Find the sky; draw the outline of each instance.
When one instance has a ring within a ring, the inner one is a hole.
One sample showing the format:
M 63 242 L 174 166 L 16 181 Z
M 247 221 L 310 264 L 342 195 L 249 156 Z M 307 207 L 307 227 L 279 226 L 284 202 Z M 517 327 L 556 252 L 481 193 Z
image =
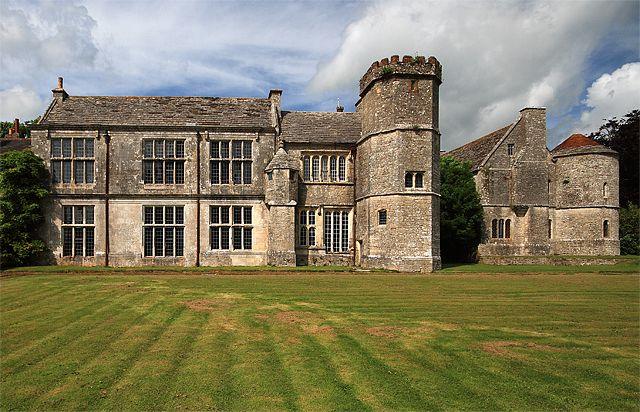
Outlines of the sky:
M 66 91 L 72 95 L 173 95 L 266 97 L 270 89 L 283 89 L 283 110 L 334 111 L 338 98 L 347 111 L 353 111 L 358 97 L 358 81 L 373 61 L 396 54 L 436 56 L 443 66 L 444 81 L 440 89 L 440 122 L 443 149 L 449 150 L 514 121 L 523 107 L 547 107 L 548 145 L 552 148 L 574 132 L 588 133 L 597 130 L 605 118 L 619 117 L 640 106 L 640 1 L 394 1 L 343 2 L 339 1 L 295 1 L 222 2 L 187 0 L 159 1 L 24 1 L 0 0 L 0 120 L 31 119 L 45 112 L 58 76 L 64 76 Z

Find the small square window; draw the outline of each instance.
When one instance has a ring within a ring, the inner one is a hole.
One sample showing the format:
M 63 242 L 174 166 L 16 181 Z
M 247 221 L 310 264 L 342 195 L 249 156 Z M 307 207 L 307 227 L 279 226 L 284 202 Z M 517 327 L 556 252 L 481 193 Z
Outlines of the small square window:
M 379 225 L 386 225 L 387 223 L 387 211 L 385 210 L 379 210 L 378 213 L 378 219 Z

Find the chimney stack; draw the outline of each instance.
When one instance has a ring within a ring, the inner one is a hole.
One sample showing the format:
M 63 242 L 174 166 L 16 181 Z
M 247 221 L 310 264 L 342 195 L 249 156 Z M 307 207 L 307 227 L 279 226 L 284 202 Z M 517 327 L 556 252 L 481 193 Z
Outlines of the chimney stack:
M 336 112 L 344 112 L 344 106 L 341 105 L 340 100 L 338 97 L 338 102 L 336 108 Z
M 60 102 L 64 101 L 68 96 L 68 95 L 64 89 L 63 84 L 63 77 L 58 77 L 57 86 L 55 89 L 52 89 L 53 97 Z
M 15 134 L 18 135 L 19 135 L 19 119 L 17 118 L 14 119 L 13 129 Z

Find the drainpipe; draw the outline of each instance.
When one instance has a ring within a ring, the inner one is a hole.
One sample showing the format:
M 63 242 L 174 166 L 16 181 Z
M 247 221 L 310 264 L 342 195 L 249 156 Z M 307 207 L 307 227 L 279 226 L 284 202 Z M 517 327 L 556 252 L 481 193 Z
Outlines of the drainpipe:
M 200 234 L 201 230 L 200 225 L 200 199 L 201 191 L 200 186 L 201 182 L 200 157 L 200 149 L 201 135 L 199 131 L 196 134 L 196 180 L 197 184 L 196 191 L 196 255 L 195 266 L 200 266 Z
M 104 135 L 106 147 L 105 164 L 105 266 L 109 266 L 110 241 L 109 236 L 109 219 L 110 215 L 109 206 L 109 196 L 110 174 L 110 135 L 106 130 Z

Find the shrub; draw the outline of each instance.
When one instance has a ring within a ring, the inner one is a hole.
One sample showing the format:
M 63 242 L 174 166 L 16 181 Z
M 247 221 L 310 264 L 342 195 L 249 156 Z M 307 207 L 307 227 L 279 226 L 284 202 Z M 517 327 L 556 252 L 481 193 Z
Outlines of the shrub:
M 620 249 L 622 255 L 640 255 L 640 208 L 633 203 L 629 202 L 626 207 L 620 209 Z
M 38 238 L 38 230 L 44 219 L 42 207 L 42 203 L 49 193 L 48 186 L 48 173 L 41 159 L 29 151 L 11 151 L 0 155 L 0 264 L 2 268 L 25 265 L 31 263 L 47 250 L 43 241 Z

